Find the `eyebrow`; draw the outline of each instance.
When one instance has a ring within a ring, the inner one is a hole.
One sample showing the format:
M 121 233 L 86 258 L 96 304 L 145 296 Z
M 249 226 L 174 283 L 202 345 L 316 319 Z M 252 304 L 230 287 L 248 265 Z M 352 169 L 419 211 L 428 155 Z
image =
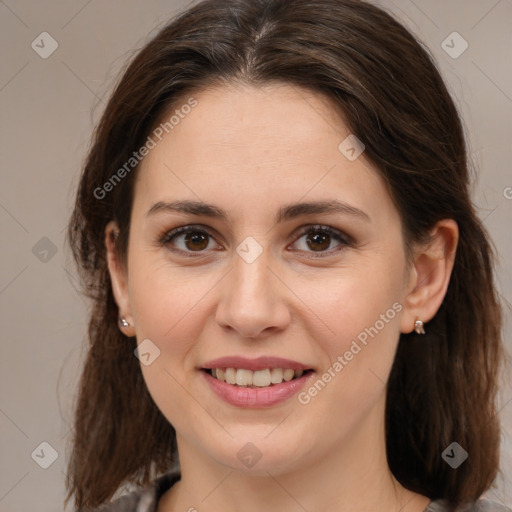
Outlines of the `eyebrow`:
M 314 214 L 328 214 L 337 213 L 359 218 L 371 223 L 370 217 L 363 211 L 346 203 L 336 200 L 326 200 L 328 201 L 304 202 L 293 204 L 283 206 L 277 213 L 275 221 L 277 223 L 290 220 L 302 216 Z M 181 200 L 169 202 L 160 201 L 151 206 L 147 213 L 146 217 L 162 212 L 171 213 L 182 213 L 199 216 L 204 216 L 218 219 L 224 221 L 228 221 L 228 215 L 226 211 L 214 205 L 199 201 L 187 200 Z

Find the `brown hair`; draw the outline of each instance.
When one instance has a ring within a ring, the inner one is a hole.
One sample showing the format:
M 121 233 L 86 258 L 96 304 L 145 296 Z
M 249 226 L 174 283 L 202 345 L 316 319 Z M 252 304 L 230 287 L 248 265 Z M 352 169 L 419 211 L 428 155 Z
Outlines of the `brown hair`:
M 73 494 L 78 508 L 95 506 L 110 498 L 124 482 L 143 484 L 170 468 L 176 433 L 149 396 L 135 354 L 136 338 L 126 338 L 118 329 L 118 313 L 107 268 L 104 232 L 107 222 L 116 220 L 120 228 L 117 250 L 123 262 L 126 254 L 136 167 L 99 199 L 99 191 L 146 140 L 157 120 L 182 97 L 211 85 L 227 81 L 257 85 L 282 81 L 326 95 L 340 108 L 350 129 L 365 143 L 365 153 L 383 176 L 402 219 L 406 247 L 423 239 L 440 219 L 453 218 L 459 226 L 459 243 L 449 287 L 441 308 L 427 327 L 427 335 L 402 334 L 387 388 L 386 430 L 388 459 L 391 470 L 404 487 L 434 499 L 445 498 L 453 505 L 476 498 L 491 485 L 498 471 L 500 429 L 495 403 L 501 357 L 501 311 L 493 281 L 493 251 L 488 237 L 472 206 L 464 132 L 458 112 L 428 51 L 387 12 L 371 4 L 355 0 L 207 0 L 189 9 L 161 30 L 135 57 L 116 86 L 99 124 L 81 176 L 75 207 L 69 224 L 68 237 L 83 280 L 85 293 L 93 300 L 88 330 L 90 345 L 77 399 L 73 446 L 68 468 L 68 501 Z M 469 453 L 469 460 L 454 470 L 440 457 L 443 450 L 455 440 Z

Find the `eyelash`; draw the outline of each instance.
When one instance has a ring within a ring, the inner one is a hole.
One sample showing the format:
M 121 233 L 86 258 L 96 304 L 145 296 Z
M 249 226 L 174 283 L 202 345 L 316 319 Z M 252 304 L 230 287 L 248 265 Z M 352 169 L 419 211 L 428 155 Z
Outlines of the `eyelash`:
M 297 234 L 294 243 L 307 234 L 313 232 L 327 235 L 340 242 L 343 247 L 336 249 L 330 249 L 326 251 L 320 251 L 316 254 L 315 251 L 304 251 L 311 254 L 308 258 L 324 258 L 330 256 L 335 252 L 339 252 L 345 247 L 351 246 L 353 243 L 351 237 L 327 225 L 308 225 Z M 165 246 L 173 252 L 178 253 L 187 257 L 201 257 L 207 250 L 197 251 L 185 251 L 171 247 L 171 241 L 176 237 L 183 234 L 192 233 L 205 233 L 211 238 L 216 239 L 206 228 L 200 225 L 189 225 L 179 227 L 164 233 L 159 241 L 160 245 Z M 301 250 L 296 250 L 296 252 L 301 252 Z

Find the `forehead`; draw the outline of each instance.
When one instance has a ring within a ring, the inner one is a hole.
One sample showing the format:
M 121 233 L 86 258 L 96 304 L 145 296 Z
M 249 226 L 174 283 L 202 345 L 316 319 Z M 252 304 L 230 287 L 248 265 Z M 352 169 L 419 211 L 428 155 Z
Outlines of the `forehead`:
M 190 151 L 187 157 L 195 159 L 210 154 L 237 156 L 237 153 L 245 155 L 252 152 L 259 162 L 267 156 L 301 159 L 306 148 L 312 159 L 316 157 L 316 152 L 310 153 L 315 145 L 322 154 L 330 141 L 325 139 L 333 136 L 338 139 L 349 132 L 340 114 L 336 113 L 333 103 L 325 96 L 288 84 L 277 83 L 258 87 L 239 84 L 235 84 L 212 87 L 194 94 L 197 105 L 172 128 L 168 142 L 170 147 L 177 146 Z M 167 118 L 174 113 L 184 109 L 191 97 L 183 97 L 167 114 Z M 182 147 L 184 141 L 192 143 Z M 250 166 L 254 162 L 246 162 Z
M 289 84 L 273 84 L 262 87 L 240 85 L 220 86 L 197 92 L 177 103 L 162 117 L 163 121 L 173 118 L 172 126 L 143 160 L 136 188 L 136 202 L 152 202 L 174 198 L 204 199 L 211 202 L 240 208 L 265 204 L 269 207 L 305 197 L 309 199 L 331 199 L 337 194 L 343 194 L 344 200 L 362 204 L 366 195 L 373 194 L 374 203 L 378 203 L 378 194 L 387 195 L 379 174 L 363 154 L 355 160 L 350 162 L 338 147 L 351 133 L 339 112 L 327 97 Z M 182 107 L 195 103 L 194 108 Z

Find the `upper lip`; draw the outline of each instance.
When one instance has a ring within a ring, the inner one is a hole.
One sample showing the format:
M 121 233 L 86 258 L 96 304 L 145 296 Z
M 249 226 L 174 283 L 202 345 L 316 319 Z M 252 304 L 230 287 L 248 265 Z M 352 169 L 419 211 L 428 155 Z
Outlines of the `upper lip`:
M 208 361 L 202 365 L 202 369 L 225 368 L 247 369 L 253 371 L 276 368 L 300 370 L 306 370 L 311 369 L 311 367 L 293 360 L 269 356 L 263 356 L 253 359 L 240 356 L 227 356 Z

